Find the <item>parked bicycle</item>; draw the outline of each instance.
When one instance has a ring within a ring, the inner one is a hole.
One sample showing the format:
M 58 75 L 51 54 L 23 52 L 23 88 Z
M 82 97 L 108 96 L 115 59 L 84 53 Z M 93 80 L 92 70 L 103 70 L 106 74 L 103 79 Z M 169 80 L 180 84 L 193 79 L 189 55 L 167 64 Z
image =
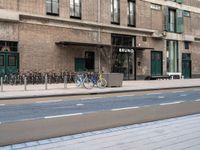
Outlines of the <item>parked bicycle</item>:
M 88 79 L 88 74 L 86 73 L 80 73 L 82 74 L 77 74 L 75 77 L 75 83 L 77 87 L 86 87 L 84 88 L 89 89 L 93 88 L 93 83 L 91 79 L 89 77 Z
M 107 82 L 106 79 L 103 78 L 103 74 L 101 73 L 98 74 L 94 73 L 91 75 L 91 79 L 93 83 L 93 86 L 97 86 L 99 88 L 105 88 L 107 86 Z

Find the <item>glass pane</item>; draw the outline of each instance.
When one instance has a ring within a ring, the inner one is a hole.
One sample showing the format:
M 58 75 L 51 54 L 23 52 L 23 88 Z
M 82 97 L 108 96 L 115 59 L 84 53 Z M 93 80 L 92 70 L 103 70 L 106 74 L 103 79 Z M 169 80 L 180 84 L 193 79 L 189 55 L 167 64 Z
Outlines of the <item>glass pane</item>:
M 167 71 L 170 72 L 178 72 L 178 59 L 179 61 L 178 56 L 178 42 L 176 41 L 168 41 L 167 44 L 167 51 L 168 49 L 167 56 Z
M 4 66 L 4 56 L 1 55 L 0 58 L 0 66 Z
M 169 12 L 170 14 L 169 15 L 170 27 L 170 31 L 173 32 L 175 31 L 175 11 L 171 10 Z
M 46 0 L 46 11 L 49 13 L 51 13 L 51 0 Z
M 131 1 L 129 3 L 129 25 L 135 25 L 135 3 Z
M 59 12 L 59 5 L 58 0 L 53 0 L 53 10 L 52 10 L 54 14 L 58 14 Z
M 8 66 L 16 66 L 16 56 L 8 56 Z

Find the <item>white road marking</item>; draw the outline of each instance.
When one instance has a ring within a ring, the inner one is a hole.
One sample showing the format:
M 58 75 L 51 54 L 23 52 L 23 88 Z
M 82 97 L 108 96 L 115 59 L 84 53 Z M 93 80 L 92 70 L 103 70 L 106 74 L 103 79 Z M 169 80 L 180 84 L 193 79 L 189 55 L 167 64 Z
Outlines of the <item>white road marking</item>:
M 81 100 L 86 100 L 95 99 L 99 99 L 103 97 L 84 97 L 86 98 L 81 98 Z
M 65 117 L 74 116 L 83 115 L 83 113 L 76 113 L 72 114 L 67 114 L 63 115 L 51 116 L 47 116 L 43 118 L 47 119 L 58 118 Z
M 200 91 L 200 89 L 195 89 L 192 91 Z
M 41 119 L 43 118 L 40 117 L 36 118 L 30 118 L 24 119 L 16 120 L 16 122 L 20 122 L 27 121 L 32 121 Z
M 135 107 L 131 107 L 119 108 L 113 109 L 110 111 L 116 111 L 127 110 L 140 108 L 137 106 Z
M 158 95 L 163 93 L 147 93 L 149 94 L 145 94 L 148 95 Z
M 166 105 L 170 105 L 182 103 L 185 101 L 176 101 L 174 102 L 169 103 L 165 103 L 159 104 L 162 106 Z
M 198 99 L 194 101 L 199 102 L 200 102 L 200 99 Z
M 187 94 L 182 94 L 179 96 L 183 97 L 187 96 Z
M 0 104 L 0 106 L 5 106 L 5 104 Z
M 121 95 L 116 97 L 119 97 L 117 98 L 123 97 L 127 97 L 136 96 L 134 95 Z
M 64 100 L 50 100 L 48 101 L 42 101 L 34 102 L 38 104 L 45 103 L 55 103 L 63 101 Z
M 76 106 L 83 106 L 85 104 L 76 104 Z
M 166 97 L 162 96 L 157 97 L 160 99 L 164 99 Z
M 186 91 L 184 91 L 174 91 L 171 93 L 182 93 Z

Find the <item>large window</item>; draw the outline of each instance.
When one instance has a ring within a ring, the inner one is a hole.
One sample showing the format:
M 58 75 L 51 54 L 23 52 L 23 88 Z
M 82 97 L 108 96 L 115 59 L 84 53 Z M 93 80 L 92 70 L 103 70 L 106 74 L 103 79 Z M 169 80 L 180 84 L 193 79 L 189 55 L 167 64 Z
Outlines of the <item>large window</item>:
M 59 0 L 46 0 L 46 11 L 47 15 L 53 15 L 58 16 L 59 14 Z
M 164 27 L 167 32 L 183 33 L 184 31 L 184 20 L 183 13 L 184 11 L 180 9 L 176 9 L 165 7 L 165 20 Z
M 70 0 L 70 17 L 72 18 L 76 18 L 80 19 L 81 17 L 81 0 Z
M 129 0 L 128 5 L 128 25 L 131 26 L 135 26 L 136 15 L 135 14 L 135 0 Z
M 111 23 L 114 24 L 120 24 L 120 7 L 119 0 L 111 0 Z
M 169 9 L 169 31 L 171 32 L 175 32 L 176 30 L 175 31 L 176 27 L 176 11 L 172 9 Z
M 179 57 L 178 48 L 178 41 L 167 41 L 167 72 L 177 72 L 179 71 L 178 66 Z

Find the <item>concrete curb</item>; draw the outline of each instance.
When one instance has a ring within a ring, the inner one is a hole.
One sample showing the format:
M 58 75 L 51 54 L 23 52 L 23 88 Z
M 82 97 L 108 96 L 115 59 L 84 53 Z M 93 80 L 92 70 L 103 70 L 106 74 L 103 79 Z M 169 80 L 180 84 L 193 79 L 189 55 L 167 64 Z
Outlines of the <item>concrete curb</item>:
M 117 93 L 134 92 L 151 91 L 160 90 L 164 90 L 181 89 L 196 88 L 200 88 L 200 86 L 186 86 L 184 87 L 171 87 L 159 88 L 155 88 L 139 89 L 132 89 L 124 90 L 108 91 L 96 92 L 80 93 L 74 93 L 58 94 L 54 94 L 38 95 L 22 96 L 18 96 L 4 97 L 0 97 L 0 100 L 5 100 L 22 99 L 39 98 L 52 97 L 73 96 L 88 95 L 105 94 Z

